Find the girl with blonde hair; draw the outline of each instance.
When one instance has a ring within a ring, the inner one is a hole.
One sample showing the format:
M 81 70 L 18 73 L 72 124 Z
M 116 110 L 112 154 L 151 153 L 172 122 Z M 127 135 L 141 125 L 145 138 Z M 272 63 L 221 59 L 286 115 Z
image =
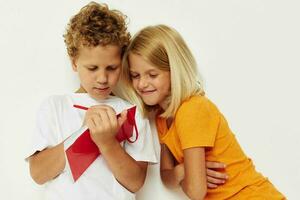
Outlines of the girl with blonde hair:
M 256 171 L 251 159 L 246 156 L 230 128 L 225 118 L 216 106 L 205 95 L 195 59 L 180 34 L 174 29 L 164 25 L 145 27 L 133 37 L 123 57 L 123 72 L 122 76 L 123 86 L 128 88 L 132 87 L 140 98 L 131 99 L 143 108 L 146 113 L 152 110 L 156 110 L 156 124 L 161 145 L 161 179 L 167 187 L 181 187 L 187 196 L 192 199 L 286 199 L 265 176 Z M 226 172 L 229 176 L 225 184 L 215 189 L 208 189 L 207 184 L 210 176 L 206 177 L 205 168 L 206 161 L 218 161 L 226 164 Z

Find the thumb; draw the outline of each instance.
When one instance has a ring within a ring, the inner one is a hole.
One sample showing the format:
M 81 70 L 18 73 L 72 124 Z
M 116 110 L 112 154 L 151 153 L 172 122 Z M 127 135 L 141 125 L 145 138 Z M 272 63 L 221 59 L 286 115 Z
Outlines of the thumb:
M 118 119 L 118 123 L 119 127 L 123 125 L 122 124 L 126 121 L 127 117 L 127 110 L 123 110 L 125 111 L 122 111 L 119 118 Z

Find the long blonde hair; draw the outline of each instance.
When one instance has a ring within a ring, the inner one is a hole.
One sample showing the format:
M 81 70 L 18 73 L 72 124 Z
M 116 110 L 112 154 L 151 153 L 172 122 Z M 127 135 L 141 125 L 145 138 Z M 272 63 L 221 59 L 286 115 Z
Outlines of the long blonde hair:
M 171 117 L 175 116 L 177 110 L 183 101 L 194 95 L 203 95 L 204 93 L 201 79 L 199 75 L 196 62 L 191 52 L 183 39 L 176 30 L 165 25 L 158 25 L 154 26 L 148 26 L 137 33 L 132 39 L 123 56 L 123 65 L 122 74 L 120 79 L 123 85 L 125 90 L 129 91 L 133 89 L 130 77 L 128 59 L 129 52 L 140 56 L 150 64 L 161 70 L 170 71 L 171 79 L 171 94 L 168 100 L 168 106 L 161 115 L 163 117 Z M 149 109 L 135 93 L 130 97 L 125 98 L 138 105 L 139 105 L 145 113 Z

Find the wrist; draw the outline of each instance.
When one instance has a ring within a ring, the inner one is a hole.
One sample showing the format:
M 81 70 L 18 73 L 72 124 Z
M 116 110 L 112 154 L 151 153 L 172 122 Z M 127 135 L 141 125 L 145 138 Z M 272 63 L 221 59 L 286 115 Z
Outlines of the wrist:
M 179 185 L 181 185 L 179 184 L 183 181 L 184 177 L 184 166 L 183 164 L 179 164 L 175 166 L 174 169 L 174 173 L 176 181 Z
M 98 148 L 102 154 L 104 154 L 109 151 L 114 150 L 117 145 L 120 145 L 118 141 L 114 138 L 110 138 L 112 139 L 107 139 L 107 140 L 103 142 L 99 142 L 97 145 Z

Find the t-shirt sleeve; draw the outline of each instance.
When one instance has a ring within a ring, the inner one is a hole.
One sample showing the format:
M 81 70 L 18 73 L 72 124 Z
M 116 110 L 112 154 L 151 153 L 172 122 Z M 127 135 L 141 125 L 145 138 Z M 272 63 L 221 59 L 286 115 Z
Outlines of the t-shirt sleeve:
M 179 109 L 175 118 L 175 123 L 182 149 L 185 149 L 193 147 L 213 147 L 216 137 L 219 125 L 220 119 L 220 115 L 216 107 L 210 102 L 203 97 L 199 99 L 193 99 L 186 102 L 182 104 L 182 105 Z
M 154 147 L 153 138 L 149 121 L 147 118 L 143 118 L 139 111 L 137 110 L 135 117 L 138 133 L 138 139 L 133 143 L 125 142 L 125 148 L 127 153 L 137 161 L 143 161 L 151 163 L 157 163 L 157 158 Z M 130 140 L 134 140 L 136 136 L 136 132 L 135 129 L 133 135 Z
M 41 151 L 48 147 L 56 145 L 55 144 L 56 139 L 55 141 L 54 135 L 53 133 L 57 132 L 57 128 L 56 123 L 55 116 L 53 113 L 54 111 L 52 107 L 53 101 L 52 103 L 51 98 L 48 98 L 42 102 L 37 111 L 36 120 L 36 126 L 34 131 L 31 137 L 30 145 L 28 149 L 27 157 L 26 159 L 38 151 Z

